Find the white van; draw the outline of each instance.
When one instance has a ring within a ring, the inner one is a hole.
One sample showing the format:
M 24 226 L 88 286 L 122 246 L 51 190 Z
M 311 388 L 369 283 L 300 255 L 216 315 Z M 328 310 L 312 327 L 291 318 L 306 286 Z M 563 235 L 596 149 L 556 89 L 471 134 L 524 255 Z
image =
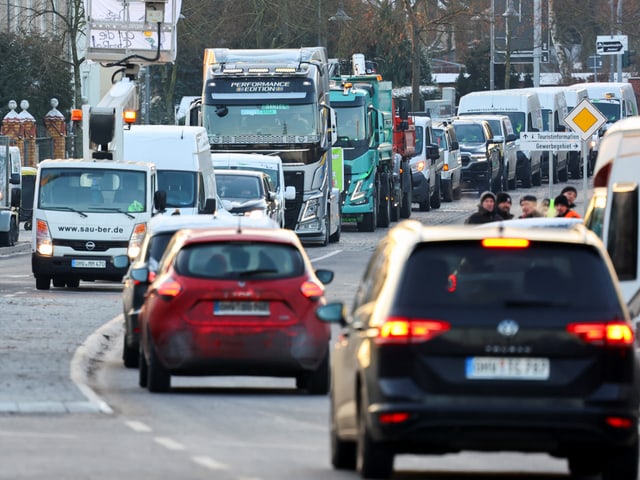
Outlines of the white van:
M 461 97 L 459 103 L 457 112 L 459 116 L 474 114 L 499 114 L 509 116 L 518 139 L 526 132 L 539 132 L 543 129 L 541 108 L 537 94 L 531 90 L 515 89 L 501 90 L 472 92 Z M 523 187 L 528 188 L 534 185 L 540 185 L 542 180 L 541 151 L 526 151 L 520 150 L 518 145 L 517 177 Z
M 638 108 L 636 98 L 631 84 L 627 82 L 586 82 L 573 85 L 573 88 L 584 87 L 587 91 L 590 100 L 608 120 L 607 125 L 604 126 L 605 131 L 615 122 L 630 116 L 634 116 L 638 115 Z
M 210 160 L 214 170 L 223 169 L 228 169 L 251 170 L 265 172 L 270 176 L 272 183 L 275 187 L 279 205 L 285 205 L 287 200 L 294 200 L 296 195 L 295 187 L 291 186 L 285 186 L 284 176 L 282 162 L 280 157 L 276 155 L 268 155 L 248 153 L 211 153 Z M 281 227 L 286 227 L 286 213 L 283 213 L 277 221 Z M 284 207 L 280 211 L 285 212 Z
M 415 125 L 416 138 L 415 147 L 415 155 L 410 158 L 409 162 L 411 170 L 412 184 L 412 203 L 418 203 L 420 211 L 428 211 L 432 208 L 440 208 L 441 202 L 441 177 L 444 164 L 444 158 L 442 154 L 436 159 L 428 157 L 428 147 L 435 145 L 432 129 L 432 119 L 424 112 L 410 112 Z
M 640 136 L 640 116 L 617 121 L 605 134 L 602 139 L 594 171 L 594 191 L 587 209 L 584 220 L 585 225 L 600 236 L 606 247 L 617 273 L 622 293 L 632 316 L 638 321 L 640 314 Z
M 214 170 L 210 158 L 210 145 L 205 127 L 170 125 L 134 125 L 129 129 L 124 131 L 124 159 L 150 162 L 156 165 L 158 177 L 158 189 L 167 191 L 166 214 L 188 214 L 213 213 L 217 196 Z
M 543 131 L 548 132 L 556 132 L 565 131 L 566 127 L 563 121 L 566 117 L 568 112 L 565 96 L 563 92 L 563 87 L 557 87 L 549 86 L 547 87 L 539 87 L 528 89 L 537 93 L 542 111 Z M 548 176 L 551 169 L 552 183 L 567 182 L 569 173 L 568 156 L 568 151 L 543 151 L 542 158 L 542 164 L 543 174 Z M 553 158 L 552 169 L 549 168 L 549 158 Z
M 570 113 L 582 100 L 589 99 L 587 89 L 579 84 L 566 86 L 560 87 L 564 95 L 567 106 L 567 112 Z M 569 158 L 569 172 L 573 178 L 583 178 L 584 174 L 584 160 L 581 152 L 572 151 L 568 152 Z M 593 139 L 589 143 L 587 162 L 588 169 L 587 174 L 591 176 L 597 155 L 597 147 L 599 138 L 596 132 Z

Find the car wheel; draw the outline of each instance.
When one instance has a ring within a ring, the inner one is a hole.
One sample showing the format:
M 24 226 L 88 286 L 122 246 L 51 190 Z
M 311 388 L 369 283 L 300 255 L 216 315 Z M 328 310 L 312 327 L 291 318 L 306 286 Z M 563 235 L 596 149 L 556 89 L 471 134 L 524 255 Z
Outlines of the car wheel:
M 58 288 L 65 287 L 66 283 L 66 279 L 62 277 L 53 277 L 52 284 L 53 282 L 53 286 Z
M 140 346 L 138 356 L 138 360 L 139 376 L 138 383 L 141 388 L 148 388 L 148 368 L 145 356 L 141 345 Z
M 441 180 L 442 191 L 443 201 L 448 202 L 452 202 L 453 200 L 453 194 L 452 181 L 450 180 Z
M 10 228 L 10 233 L 9 246 L 13 246 L 18 242 L 19 234 L 19 227 L 14 218 L 13 220 L 12 218 Z
M 568 168 L 568 163 L 566 160 L 565 163 L 562 169 L 562 170 L 559 171 L 558 176 L 560 182 L 567 182 L 568 180 L 569 175 Z
M 582 452 L 575 454 L 568 457 L 568 465 L 570 473 L 573 477 L 585 477 L 598 475 L 602 470 L 602 465 L 601 458 L 592 451 L 590 455 L 585 452 Z
M 35 277 L 36 283 L 36 289 L 39 290 L 49 290 L 51 281 L 50 277 L 42 276 L 37 276 Z
M 393 472 L 393 464 L 394 456 L 393 452 L 388 449 L 386 445 L 374 441 L 371 437 L 367 423 L 366 418 L 367 405 L 364 399 L 365 395 L 361 391 L 359 408 L 358 437 L 356 451 L 356 469 L 362 478 L 373 479 L 385 479 L 390 478 Z
M 75 278 L 67 278 L 65 282 L 67 287 L 70 288 L 78 288 L 79 286 L 80 280 L 81 279 L 73 277 Z
M 502 173 L 502 190 L 506 192 L 509 190 L 509 182 L 508 178 L 509 166 L 508 164 L 506 165 L 503 164 Z
M 329 391 L 330 376 L 329 369 L 329 355 L 328 351 L 321 363 L 316 370 L 303 372 L 296 377 L 296 384 L 297 388 L 306 390 L 309 395 L 326 395 Z
M 151 340 L 149 340 L 149 362 L 147 366 L 148 379 L 147 386 L 150 392 L 159 393 L 167 392 L 170 390 L 171 376 L 164 366 L 161 364 Z
M 408 189 L 403 190 L 402 197 L 402 202 L 400 210 L 400 218 L 410 218 L 411 214 L 412 204 L 413 200 L 412 199 L 412 190 L 410 185 Z
M 330 413 L 331 417 L 330 430 L 330 438 L 331 460 L 332 465 L 335 469 L 344 470 L 355 470 L 356 466 L 356 442 L 341 440 L 338 435 L 333 404 L 331 402 Z
M 602 480 L 636 480 L 638 473 L 639 452 L 638 438 L 631 445 L 613 448 L 608 453 L 603 462 L 602 476 Z
M 138 367 L 139 363 L 139 348 L 133 348 L 127 345 L 126 333 L 123 337 L 124 338 L 123 345 L 123 357 L 122 355 L 124 366 L 127 368 L 134 368 Z
M 441 205 L 441 179 L 439 175 L 436 178 L 434 192 L 430 199 L 430 202 L 431 208 L 435 209 L 439 209 Z

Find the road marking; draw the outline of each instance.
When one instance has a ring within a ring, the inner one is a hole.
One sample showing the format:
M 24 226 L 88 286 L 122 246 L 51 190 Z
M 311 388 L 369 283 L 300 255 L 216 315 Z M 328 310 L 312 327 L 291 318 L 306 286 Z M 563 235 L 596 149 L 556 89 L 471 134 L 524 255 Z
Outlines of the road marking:
M 154 437 L 154 441 L 159 444 L 170 450 L 178 451 L 179 450 L 185 450 L 186 448 L 184 445 L 168 437 Z
M 152 431 L 151 427 L 150 427 L 142 422 L 138 421 L 126 421 L 125 423 L 128 427 L 137 432 L 145 433 L 150 432 Z
M 214 470 L 229 470 L 229 466 L 225 464 L 218 462 L 210 457 L 204 456 L 195 456 L 190 458 L 197 464 L 209 469 Z
M 54 434 L 35 432 L 9 431 L 0 431 L 0 437 L 10 437 L 14 438 L 18 437 L 23 438 L 41 438 L 64 439 L 74 439 L 78 437 L 77 435 L 73 434 Z
M 342 252 L 342 250 L 335 250 L 337 251 L 331 252 L 329 253 L 320 257 L 311 259 L 312 262 L 323 260 L 329 258 Z

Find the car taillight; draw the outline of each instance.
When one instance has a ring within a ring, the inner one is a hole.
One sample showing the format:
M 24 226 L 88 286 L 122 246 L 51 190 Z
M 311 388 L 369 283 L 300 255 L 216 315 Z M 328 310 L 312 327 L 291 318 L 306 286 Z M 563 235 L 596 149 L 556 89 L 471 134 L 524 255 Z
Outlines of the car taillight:
M 379 414 L 378 419 L 381 424 L 394 424 L 403 423 L 407 421 L 410 417 L 409 413 L 405 412 L 391 412 L 389 413 L 383 413 Z
M 584 341 L 595 345 L 610 346 L 631 346 L 634 342 L 634 333 L 630 325 L 624 322 L 603 322 L 601 323 L 572 323 L 567 326 L 567 331 L 577 336 Z
M 181 284 L 172 278 L 168 278 L 168 279 L 162 282 L 156 289 L 157 294 L 161 296 L 171 297 L 175 297 L 179 295 L 182 289 Z
M 301 291 L 304 296 L 308 298 L 315 299 L 321 297 L 324 293 L 324 289 L 316 283 L 311 281 L 305 281 L 301 286 Z
M 525 248 L 529 247 L 530 242 L 528 239 L 518 238 L 486 238 L 482 240 L 482 246 L 486 248 Z
M 374 341 L 378 344 L 399 343 L 418 343 L 428 341 L 439 335 L 444 333 L 450 329 L 450 325 L 448 322 L 439 320 L 415 319 L 392 317 L 386 320 L 383 325 L 378 328 L 378 332 Z

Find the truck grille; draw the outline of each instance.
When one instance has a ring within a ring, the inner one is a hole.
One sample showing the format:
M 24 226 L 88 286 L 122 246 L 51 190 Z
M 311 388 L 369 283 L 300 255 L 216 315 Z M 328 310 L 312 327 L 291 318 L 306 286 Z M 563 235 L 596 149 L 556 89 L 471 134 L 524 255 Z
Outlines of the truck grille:
M 52 244 L 55 246 L 69 247 L 76 251 L 89 252 L 103 252 L 113 248 L 127 248 L 130 242 L 126 241 L 104 241 L 82 240 L 76 240 L 54 239 Z M 88 248 L 87 243 L 93 244 L 95 248 Z

